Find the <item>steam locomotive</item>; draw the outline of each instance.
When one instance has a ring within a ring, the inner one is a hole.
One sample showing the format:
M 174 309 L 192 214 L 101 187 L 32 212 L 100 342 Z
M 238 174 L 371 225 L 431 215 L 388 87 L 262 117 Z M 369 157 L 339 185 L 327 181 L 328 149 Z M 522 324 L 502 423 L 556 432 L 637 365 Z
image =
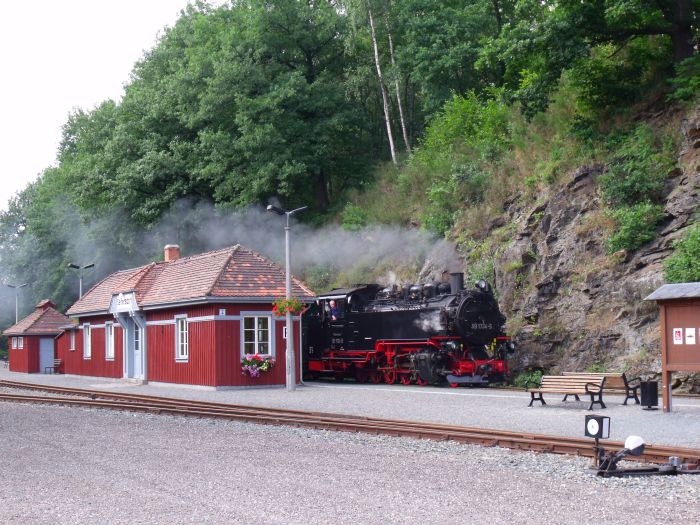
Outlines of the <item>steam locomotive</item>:
M 514 346 L 504 332 L 505 321 L 489 284 L 481 279 L 472 288 L 465 291 L 463 273 L 453 273 L 449 283 L 385 287 L 375 284 L 358 285 L 352 288 L 336 289 L 318 296 L 315 304 L 306 315 L 305 372 L 310 378 L 332 377 L 338 380 L 351 377 L 359 382 L 415 384 L 483 385 L 505 380 L 508 375 L 507 353 L 514 351 Z M 330 301 L 336 302 L 331 315 Z

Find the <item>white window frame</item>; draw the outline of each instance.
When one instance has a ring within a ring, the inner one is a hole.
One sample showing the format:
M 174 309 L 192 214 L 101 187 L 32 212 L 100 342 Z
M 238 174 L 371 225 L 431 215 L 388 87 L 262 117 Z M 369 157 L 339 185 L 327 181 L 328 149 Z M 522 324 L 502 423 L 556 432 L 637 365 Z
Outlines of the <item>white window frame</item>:
M 92 329 L 89 323 L 85 323 L 83 326 L 83 360 L 90 360 L 92 356 L 92 348 L 91 333 Z
M 115 359 L 114 328 L 114 322 L 105 322 L 105 360 L 109 361 L 113 361 Z
M 69 351 L 74 352 L 75 350 L 75 342 L 76 338 L 75 337 L 76 331 L 74 330 L 70 330 L 70 346 Z
M 176 362 L 188 362 L 189 358 L 189 343 L 188 322 L 186 314 L 179 316 L 175 316 L 175 358 Z
M 266 357 L 274 357 L 274 352 L 272 339 L 273 337 L 273 322 L 271 316 L 267 314 L 263 315 L 243 315 L 241 325 L 242 351 L 243 355 L 249 354 L 260 355 Z M 259 329 L 257 326 L 258 320 L 262 318 L 267 320 L 267 341 L 259 341 Z M 250 344 L 251 342 L 246 340 L 246 332 L 253 332 L 254 339 L 252 342 L 254 348 L 254 352 L 250 352 L 246 346 L 246 343 Z M 259 345 L 264 343 L 267 343 L 267 353 L 259 353 Z M 246 329 L 246 319 L 253 319 L 253 329 Z
M 21 350 L 22 349 L 24 348 L 24 337 L 22 336 L 18 336 L 17 339 L 17 348 Z
M 11 344 L 12 342 L 12 349 L 17 349 L 17 338 L 18 337 L 14 336 L 12 338 Z

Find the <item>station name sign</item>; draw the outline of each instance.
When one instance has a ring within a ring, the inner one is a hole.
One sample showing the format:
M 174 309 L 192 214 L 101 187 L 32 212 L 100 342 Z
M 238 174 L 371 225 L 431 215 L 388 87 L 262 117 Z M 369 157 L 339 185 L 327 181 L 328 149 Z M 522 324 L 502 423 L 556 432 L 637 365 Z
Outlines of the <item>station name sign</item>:
M 113 295 L 111 301 L 109 310 L 111 314 L 126 313 L 132 313 L 139 309 L 134 292 L 130 292 L 126 293 L 121 293 Z

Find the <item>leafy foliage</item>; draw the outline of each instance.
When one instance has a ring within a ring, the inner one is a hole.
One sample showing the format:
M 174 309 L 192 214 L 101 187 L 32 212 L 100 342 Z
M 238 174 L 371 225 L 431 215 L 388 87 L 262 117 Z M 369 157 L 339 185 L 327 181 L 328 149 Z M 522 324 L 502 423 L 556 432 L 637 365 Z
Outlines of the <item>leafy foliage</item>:
M 358 231 L 367 226 L 368 218 L 367 213 L 360 207 L 351 203 L 347 203 L 343 211 L 341 224 L 344 229 L 351 231 Z
M 672 283 L 681 282 L 700 282 L 700 225 L 694 225 L 688 232 L 684 239 L 676 242 L 674 246 L 674 253 L 664 261 L 664 268 L 667 281 Z
M 443 235 L 452 226 L 455 212 L 463 206 L 480 202 L 488 186 L 490 177 L 485 165 L 498 159 L 507 149 L 510 142 L 507 106 L 498 97 L 498 92 L 494 92 L 493 96 L 481 98 L 472 92 L 463 97 L 456 96 L 434 117 L 426 131 L 422 146 L 412 161 L 417 171 L 406 172 L 405 176 L 426 176 L 430 182 L 426 192 L 428 205 L 422 219 L 425 226 Z
M 600 182 L 604 197 L 609 204 L 614 207 L 631 205 L 647 199 L 656 201 L 660 198 L 664 182 L 673 164 L 672 157 L 659 145 L 656 132 L 649 126 L 645 124 L 639 124 L 635 130 L 618 145 L 615 150 L 616 157 L 611 164 L 607 173 L 600 177 Z
M 528 386 L 539 385 L 544 371 L 537 369 L 529 369 L 518 374 L 515 378 L 513 382 L 515 386 L 521 388 L 525 388 Z
M 615 209 L 611 213 L 618 226 L 616 230 L 608 239 L 608 252 L 613 253 L 622 249 L 633 250 L 654 239 L 656 232 L 656 227 L 664 215 L 662 206 L 645 201 L 640 203 Z
M 700 93 L 700 55 L 696 54 L 680 63 L 676 66 L 677 76 L 669 80 L 676 90 L 668 96 L 672 100 L 693 100 L 697 98 Z

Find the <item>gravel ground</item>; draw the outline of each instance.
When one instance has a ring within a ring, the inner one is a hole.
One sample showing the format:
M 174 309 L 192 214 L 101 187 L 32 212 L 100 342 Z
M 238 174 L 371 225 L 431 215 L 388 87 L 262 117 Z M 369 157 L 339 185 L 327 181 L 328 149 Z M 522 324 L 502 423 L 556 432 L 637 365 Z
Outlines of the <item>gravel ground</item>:
M 276 407 L 451 424 L 566 436 L 583 437 L 585 415 L 595 413 L 611 417 L 611 439 L 622 441 L 629 435 L 640 435 L 650 444 L 680 445 L 700 447 L 700 398 L 674 397 L 673 412 L 646 411 L 635 405 L 622 406 L 622 396 L 604 396 L 608 409 L 587 410 L 587 401 L 560 403 L 560 396 L 544 395 L 549 405 L 528 408 L 529 394 L 522 391 L 500 390 L 489 388 L 444 388 L 390 385 L 360 385 L 348 382 L 343 384 L 314 382 L 291 393 L 282 388 L 225 390 L 221 391 L 194 389 L 180 386 L 146 385 L 127 384 L 121 381 L 54 375 L 12 373 L 0 367 L 0 379 L 99 389 L 250 405 Z
M 424 523 L 465 522 L 574 524 L 700 523 L 700 475 L 600 480 L 587 471 L 588 460 L 447 443 L 206 420 L 62 407 L 46 407 L 0 402 L 0 523 L 102 523 L 353 523 Z

